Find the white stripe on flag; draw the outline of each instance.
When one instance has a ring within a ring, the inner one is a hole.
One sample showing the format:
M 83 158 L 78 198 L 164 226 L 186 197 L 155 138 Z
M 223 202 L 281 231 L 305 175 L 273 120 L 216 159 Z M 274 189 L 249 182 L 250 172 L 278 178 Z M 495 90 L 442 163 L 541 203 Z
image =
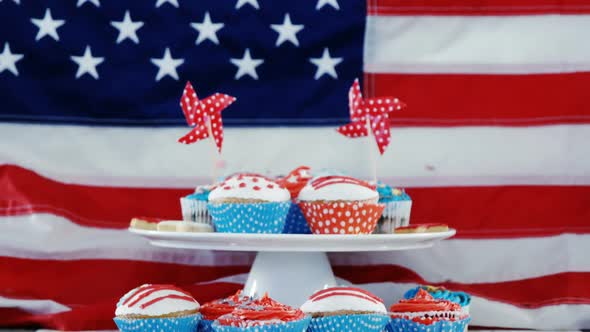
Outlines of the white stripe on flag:
M 590 185 L 590 156 L 585 142 L 590 142 L 590 125 L 555 125 L 532 127 L 459 127 L 435 128 L 392 128 L 392 144 L 386 154 L 378 159 L 378 176 L 385 181 L 393 181 L 400 186 L 458 186 L 535 184 L 560 185 Z M 62 182 L 118 186 L 161 187 L 191 187 L 199 181 L 207 181 L 211 176 L 213 148 L 209 141 L 187 146 L 177 143 L 176 139 L 185 133 L 189 128 L 126 128 L 8 124 L 0 124 L 0 132 L 13 139 L 0 141 L 0 163 L 15 164 Z M 285 173 L 302 164 L 317 169 L 328 167 L 341 169 L 358 176 L 366 176 L 371 173 L 366 139 L 351 139 L 341 136 L 331 127 L 317 128 L 228 128 L 225 135 L 223 155 L 229 169 L 236 171 L 250 171 L 275 174 Z
M 559 73 L 585 71 L 590 71 L 590 44 L 582 42 L 587 39 L 586 31 L 590 30 L 590 15 L 540 15 L 518 16 L 368 16 L 364 52 L 364 62 L 365 72 L 430 73 L 487 73 L 491 74 Z
M 586 254 L 590 249 L 590 235 L 565 234 L 549 237 L 481 240 L 449 240 L 441 242 L 431 249 L 387 252 L 334 254 L 329 257 L 334 265 L 400 265 L 413 271 L 432 283 L 450 281 L 468 284 L 519 280 L 567 272 L 590 272 L 590 262 Z M 73 260 L 82 259 L 125 259 L 202 266 L 216 266 L 249 265 L 253 258 L 253 254 L 238 252 L 220 252 L 204 251 L 192 252 L 152 247 L 148 242 L 126 230 L 110 230 L 80 226 L 60 217 L 47 214 L 37 214 L 29 216 L 0 218 L 0 256 L 37 259 Z M 567 259 L 562 258 L 567 254 Z

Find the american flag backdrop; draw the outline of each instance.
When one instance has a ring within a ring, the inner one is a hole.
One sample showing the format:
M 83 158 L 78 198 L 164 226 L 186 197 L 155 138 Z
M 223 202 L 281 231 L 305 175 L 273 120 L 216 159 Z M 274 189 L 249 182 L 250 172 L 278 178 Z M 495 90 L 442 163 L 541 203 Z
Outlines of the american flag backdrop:
M 554 329 L 590 328 L 590 37 L 590 0 L 366 0 L 153 0 L 131 1 L 95 0 L 1 0 L 0 9 L 0 326 L 33 325 L 66 330 L 111 329 L 115 302 L 120 295 L 142 283 L 173 283 L 193 292 L 200 302 L 227 295 L 241 287 L 254 256 L 250 253 L 189 251 L 156 248 L 126 231 L 130 218 L 137 215 L 181 219 L 179 199 L 198 184 L 210 181 L 214 149 L 210 141 L 186 146 L 175 141 L 188 131 L 178 104 L 185 82 L 190 79 L 202 98 L 218 91 L 238 97 L 238 101 L 222 113 L 226 127 L 222 159 L 223 170 L 283 174 L 300 165 L 342 169 L 354 175 L 367 176 L 370 169 L 365 139 L 349 140 L 334 130 L 348 121 L 347 89 L 360 76 L 365 97 L 396 95 L 409 106 L 395 115 L 390 148 L 378 160 L 378 178 L 393 185 L 406 187 L 414 202 L 411 222 L 443 222 L 459 230 L 457 236 L 430 249 L 396 252 L 331 254 L 335 274 L 344 282 L 356 284 L 376 293 L 390 304 L 416 283 L 430 283 L 473 293 L 473 326 Z

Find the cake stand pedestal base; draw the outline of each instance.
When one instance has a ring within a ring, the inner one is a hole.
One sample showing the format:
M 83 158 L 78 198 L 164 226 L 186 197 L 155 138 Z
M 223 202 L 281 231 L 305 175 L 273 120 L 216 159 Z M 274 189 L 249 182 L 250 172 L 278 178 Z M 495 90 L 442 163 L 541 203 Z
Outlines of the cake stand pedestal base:
M 336 280 L 325 252 L 258 252 L 245 285 L 244 294 L 251 296 L 261 296 L 268 292 L 272 298 L 282 303 L 296 307 L 301 306 L 308 298 L 315 291 L 336 285 Z

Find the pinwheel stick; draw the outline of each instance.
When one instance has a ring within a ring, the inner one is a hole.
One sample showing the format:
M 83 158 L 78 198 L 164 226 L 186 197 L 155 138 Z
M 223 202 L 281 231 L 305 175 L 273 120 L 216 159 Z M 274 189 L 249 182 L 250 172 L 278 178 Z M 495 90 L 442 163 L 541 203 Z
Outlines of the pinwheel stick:
M 206 124 L 210 140 L 212 144 L 212 168 L 211 172 L 212 182 L 210 183 L 215 183 L 217 182 L 218 172 L 218 166 L 220 162 L 220 157 L 221 151 L 218 152 L 218 150 L 214 140 L 214 137 L 212 131 L 211 119 L 208 117 L 206 119 Z
M 374 183 L 378 182 L 377 181 L 377 154 L 375 153 L 375 149 L 374 144 L 375 140 L 371 125 L 370 119 L 367 115 L 366 121 L 367 133 L 367 144 L 369 152 L 369 163 L 371 178 Z

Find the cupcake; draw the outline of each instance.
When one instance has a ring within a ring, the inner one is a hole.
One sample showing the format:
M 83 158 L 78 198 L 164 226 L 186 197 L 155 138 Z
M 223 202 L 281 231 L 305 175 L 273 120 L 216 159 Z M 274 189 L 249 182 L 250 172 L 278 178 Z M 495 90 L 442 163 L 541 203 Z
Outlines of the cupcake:
M 202 318 L 199 325 L 199 332 L 213 332 L 212 323 L 221 316 L 229 314 L 235 310 L 236 308 L 245 306 L 249 304 L 253 301 L 252 297 L 241 295 L 241 291 L 238 291 L 237 293 L 229 297 L 206 303 L 201 306 L 200 311 Z
M 277 179 L 276 182 L 287 189 L 290 193 L 292 202 L 295 203 L 299 193 L 311 178 L 310 172 L 310 168 L 306 166 L 300 166 L 288 174 L 287 176 Z M 292 234 L 311 234 L 311 231 L 300 208 L 297 204 L 292 204 L 288 212 L 283 233 Z
M 265 295 L 264 297 L 254 300 L 249 304 L 238 307 L 230 313 L 220 316 L 212 325 L 214 331 L 221 332 L 285 332 L 302 332 L 307 330 L 311 318 L 305 315 L 302 311 L 280 303 Z
M 241 174 L 228 178 L 214 189 L 209 195 L 208 209 L 216 229 L 218 232 L 233 233 L 281 233 L 285 225 L 285 220 L 291 204 L 289 191 L 270 179 L 261 175 Z
M 412 299 L 404 299 L 390 307 L 391 320 L 388 326 L 388 330 L 392 332 L 411 332 L 420 331 L 424 332 L 428 331 L 463 332 L 466 328 L 471 319 L 468 314 L 464 312 L 459 304 L 444 300 L 438 300 L 423 289 L 419 289 Z
M 385 206 L 382 216 L 375 231 L 377 233 L 389 234 L 393 233 L 395 228 L 408 226 L 410 221 L 410 215 L 412 203 L 410 196 L 403 189 L 393 188 L 383 183 L 377 183 L 377 190 L 379 193 L 379 203 L 384 204 Z
M 211 191 L 214 187 L 213 185 L 206 185 L 202 186 L 199 186 L 196 188 L 194 193 L 181 198 L 180 200 L 183 220 L 188 221 L 207 224 L 212 225 L 211 218 L 207 208 L 208 198 Z
M 363 181 L 351 177 L 341 176 L 323 176 L 312 179 L 301 191 L 298 196 L 299 204 L 308 223 L 313 233 L 318 234 L 371 234 L 375 228 L 384 208 L 384 205 L 377 204 L 379 196 L 374 187 Z
M 388 323 L 390 319 L 388 315 L 384 304 L 382 300 L 369 292 L 358 288 L 350 287 L 333 287 L 315 293 L 300 307 L 303 312 L 312 316 L 308 332 L 326 332 L 331 331 L 366 332 L 381 332 Z
M 199 312 L 200 305 L 189 293 L 171 285 L 156 285 L 146 284 L 130 291 L 121 298 L 117 305 L 114 321 L 120 330 L 124 332 L 141 330 L 167 332 L 177 331 L 182 332 L 191 332 L 196 331 L 201 316 Z
M 407 291 L 404 295 L 404 299 L 411 299 L 417 294 L 418 290 L 422 289 L 429 293 L 434 299 L 445 300 L 455 303 L 459 304 L 465 313 L 469 314 L 469 309 L 471 300 L 471 296 L 467 293 L 458 291 L 450 291 L 443 287 L 429 286 L 419 286 L 414 288 Z

